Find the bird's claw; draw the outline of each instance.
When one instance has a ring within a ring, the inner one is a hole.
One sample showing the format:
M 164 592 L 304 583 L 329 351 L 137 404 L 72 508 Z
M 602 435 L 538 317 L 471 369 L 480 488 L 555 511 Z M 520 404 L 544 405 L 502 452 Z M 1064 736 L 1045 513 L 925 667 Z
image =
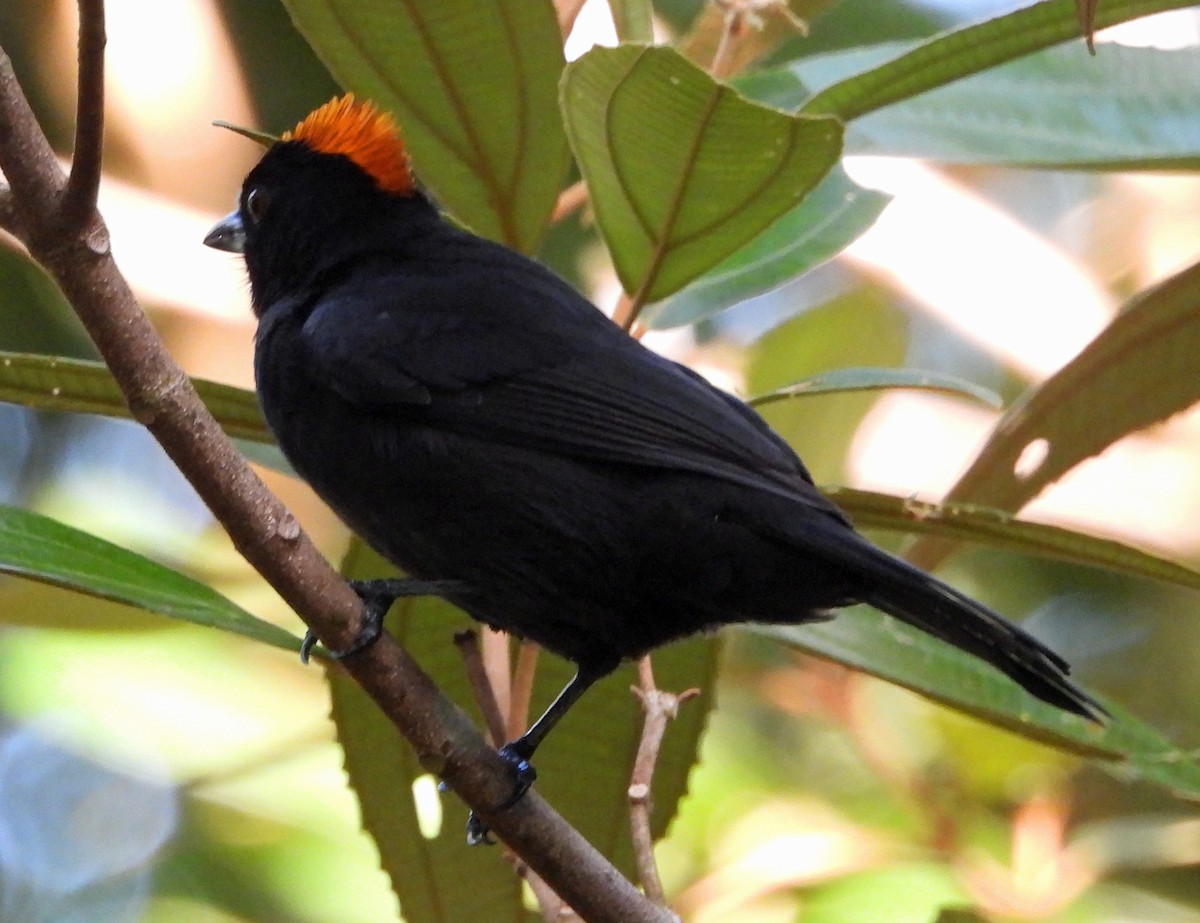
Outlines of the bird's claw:
M 368 647 L 378 639 L 382 630 L 382 617 L 376 619 L 368 617 L 364 621 L 362 627 L 350 644 L 343 648 L 336 650 L 328 650 L 326 653 L 330 660 L 339 661 Z M 300 657 L 302 664 L 308 664 L 311 650 L 319 640 L 310 628 L 306 632 L 300 648 Z
M 349 585 L 364 603 L 363 622 L 357 634 L 350 644 L 343 649 L 327 651 L 329 659 L 337 661 L 359 652 L 370 646 L 380 637 L 387 611 L 396 599 L 417 596 L 438 595 L 452 590 L 460 586 L 457 582 L 448 580 L 421 580 L 409 578 L 384 578 L 371 580 L 349 580 Z M 306 633 L 300 649 L 300 661 L 307 665 L 312 650 L 318 640 L 310 628 Z
M 511 794 L 500 804 L 495 809 L 501 811 L 511 808 L 528 792 L 537 777 L 537 772 L 524 754 L 514 744 L 505 744 L 498 752 L 501 757 L 509 766 L 513 772 L 515 784 Z M 469 846 L 491 845 L 495 843 L 486 824 L 472 811 L 468 818 L 466 826 L 467 842 Z

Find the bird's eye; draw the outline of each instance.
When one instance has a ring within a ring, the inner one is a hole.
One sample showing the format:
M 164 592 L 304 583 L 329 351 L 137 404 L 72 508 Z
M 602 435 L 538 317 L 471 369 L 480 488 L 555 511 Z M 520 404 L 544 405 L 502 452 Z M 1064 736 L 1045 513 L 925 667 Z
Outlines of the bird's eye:
M 254 187 L 247 193 L 245 201 L 245 210 L 252 223 L 256 224 L 261 221 L 271 202 L 271 195 L 262 187 Z

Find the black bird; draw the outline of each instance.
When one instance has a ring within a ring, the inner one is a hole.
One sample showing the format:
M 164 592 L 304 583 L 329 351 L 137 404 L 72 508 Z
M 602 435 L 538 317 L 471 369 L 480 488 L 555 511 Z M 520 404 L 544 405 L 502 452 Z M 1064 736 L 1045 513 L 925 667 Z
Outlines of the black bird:
M 210 231 L 205 244 L 244 255 L 258 327 L 254 370 L 264 416 L 293 467 L 352 529 L 414 579 L 407 592 L 434 590 L 481 622 L 534 641 L 577 664 L 578 674 L 545 715 L 502 752 L 531 779 L 527 761 L 556 721 L 587 688 L 622 662 L 678 638 L 736 622 L 803 623 L 827 619 L 839 607 L 865 602 L 992 664 L 1039 699 L 1096 722 L 1107 712 L 1068 679 L 1068 663 L 1029 635 L 967 596 L 867 542 L 816 488 L 802 462 L 750 407 L 628 337 L 563 280 L 536 261 L 456 227 L 415 186 L 393 121 L 348 95 L 319 108 L 272 146 L 245 180 L 237 210 Z

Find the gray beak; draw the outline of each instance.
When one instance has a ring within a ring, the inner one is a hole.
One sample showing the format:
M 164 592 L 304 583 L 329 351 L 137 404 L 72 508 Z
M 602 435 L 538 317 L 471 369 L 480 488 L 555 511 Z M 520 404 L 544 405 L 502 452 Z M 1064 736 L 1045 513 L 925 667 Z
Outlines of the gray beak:
M 203 241 L 205 245 L 215 249 L 233 253 L 242 253 L 246 239 L 245 230 L 239 212 L 235 210 L 220 221 L 208 232 Z

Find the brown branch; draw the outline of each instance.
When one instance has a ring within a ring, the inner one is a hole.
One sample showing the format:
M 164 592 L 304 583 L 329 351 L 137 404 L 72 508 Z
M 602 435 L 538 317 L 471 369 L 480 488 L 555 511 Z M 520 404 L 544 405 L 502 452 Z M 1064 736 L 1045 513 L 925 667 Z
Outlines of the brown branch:
M 508 718 L 508 739 L 513 740 L 520 736 L 530 724 L 530 710 L 532 695 L 540 649 L 535 643 L 522 640 L 518 648 L 517 662 L 512 677 Z
M 71 171 L 61 206 L 64 223 L 67 228 L 76 228 L 95 213 L 102 168 L 104 120 L 104 55 L 106 43 L 104 0 L 79 0 L 79 14 L 80 26 L 78 56 L 77 118 Z
M 636 756 L 629 789 L 631 831 L 636 865 L 645 895 L 656 903 L 665 906 L 665 897 L 653 852 L 653 840 L 650 820 L 652 808 L 651 791 L 655 766 L 668 723 L 677 716 L 679 707 L 685 702 L 699 695 L 700 689 L 689 689 L 677 695 L 659 690 L 655 684 L 650 657 L 646 655 L 638 661 L 639 685 L 630 688 L 641 702 L 645 715 L 643 730 Z
M 550 217 L 550 223 L 555 224 L 559 223 L 584 206 L 588 202 L 589 192 L 586 182 L 580 180 L 568 187 L 560 193 Z
M 470 629 L 456 634 L 454 639 L 463 658 L 474 697 L 480 708 L 493 741 L 502 742 L 516 735 L 506 735 L 504 720 L 491 677 L 485 665 L 485 658 L 478 634 Z M 548 923 L 568 923 L 579 918 L 560 896 L 516 854 L 510 850 L 505 850 L 505 860 L 511 864 L 515 873 L 527 881 L 536 898 L 544 920 Z
M 172 361 L 106 249 L 97 247 L 96 228 L 106 236 L 102 219 L 92 208 L 73 232 L 64 228 L 60 206 L 67 182 L 14 74 L 9 57 L 0 48 L 0 166 L 9 181 L 20 218 L 21 240 L 59 284 L 108 364 L 135 417 L 149 429 L 226 530 L 240 553 L 258 570 L 329 648 L 342 648 L 355 637 L 362 615 L 362 603 L 319 553 L 291 515 L 252 472 L 198 398 L 183 371 Z M 512 792 L 512 779 L 503 761 L 484 741 L 464 713 L 443 697 L 432 681 L 391 637 L 385 633 L 377 643 L 341 663 L 414 747 L 424 768 L 438 775 L 474 809 L 483 821 L 590 922 L 670 921 L 668 912 L 651 904 L 534 792 L 506 811 L 496 809 Z M 89 86 L 80 99 L 96 99 L 103 91 Z M 94 16 L 98 5 L 85 4 L 80 12 Z
M 511 636 L 503 631 L 487 627 L 482 630 L 480 639 L 481 659 L 486 677 L 500 713 L 504 715 L 509 713 L 512 691 Z M 502 730 L 494 742 L 499 746 L 512 738 Z
M 733 49 L 737 39 L 744 30 L 740 14 L 733 10 L 726 10 L 722 29 L 717 47 L 709 66 L 709 72 L 717 80 L 723 79 L 732 73 L 734 65 Z
M 13 205 L 18 213 L 48 216 L 56 213 L 61 189 L 65 179 L 54 153 L 40 128 L 19 85 L 7 53 L 0 47 L 0 159 L 0 167 L 9 183 Z M 25 126 L 32 126 L 31 130 L 20 130 Z
M 571 923 L 581 918 L 539 877 L 527 869 L 522 877 L 527 881 L 537 900 L 543 919 L 548 923 Z
M 462 657 L 472 692 L 484 718 L 485 724 L 494 744 L 498 747 L 507 741 L 504 718 L 487 671 L 485 665 L 478 634 L 471 629 L 455 633 L 454 640 Z

